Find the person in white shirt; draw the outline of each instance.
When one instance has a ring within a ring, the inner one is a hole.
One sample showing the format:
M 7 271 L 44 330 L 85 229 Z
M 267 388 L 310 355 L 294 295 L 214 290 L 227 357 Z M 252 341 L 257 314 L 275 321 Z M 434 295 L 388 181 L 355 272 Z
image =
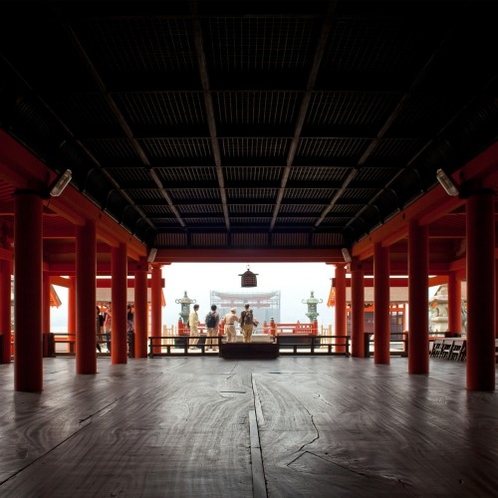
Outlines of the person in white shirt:
M 199 334 L 198 330 L 199 318 L 198 316 L 199 304 L 194 304 L 193 310 L 190 314 L 188 319 L 188 323 L 190 332 L 190 337 L 197 337 L 197 339 L 190 339 L 189 345 L 192 349 L 197 343 Z

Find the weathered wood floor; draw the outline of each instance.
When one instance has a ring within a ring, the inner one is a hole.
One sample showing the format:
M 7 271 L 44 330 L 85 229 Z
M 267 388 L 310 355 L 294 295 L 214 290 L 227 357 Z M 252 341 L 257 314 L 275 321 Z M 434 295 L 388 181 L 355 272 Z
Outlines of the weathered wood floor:
M 126 365 L 111 365 L 108 358 L 98 359 L 98 375 L 75 375 L 75 358 L 48 358 L 44 360 L 44 391 L 38 394 L 14 392 L 13 365 L 0 365 L 0 496 L 25 498 L 156 497 L 277 497 L 479 497 L 498 496 L 498 394 L 465 391 L 465 364 L 431 358 L 429 376 L 408 376 L 406 358 L 393 358 L 390 365 L 375 365 L 372 359 L 301 357 L 260 360 L 228 360 L 215 357 L 133 359 Z

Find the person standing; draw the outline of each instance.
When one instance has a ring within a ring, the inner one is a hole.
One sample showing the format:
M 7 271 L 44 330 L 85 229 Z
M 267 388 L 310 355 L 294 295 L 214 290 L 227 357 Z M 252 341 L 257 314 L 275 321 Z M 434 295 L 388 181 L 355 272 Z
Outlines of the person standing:
M 96 347 L 99 353 L 103 352 L 102 351 L 100 343 L 102 331 L 103 330 L 104 318 L 102 314 L 99 306 L 96 306 Z
M 207 329 L 207 334 L 208 338 L 207 345 L 208 349 L 212 350 L 217 351 L 217 340 L 220 318 L 219 314 L 217 311 L 217 307 L 214 303 L 211 307 L 211 311 L 206 315 L 205 322 Z
M 254 329 L 255 321 L 253 316 L 253 312 L 250 308 L 250 304 L 246 303 L 244 306 L 244 309 L 241 314 L 240 321 L 242 334 L 243 338 L 243 342 L 251 342 L 252 338 L 252 334 Z
M 133 352 L 134 346 L 134 315 L 133 308 L 131 305 L 127 305 L 127 340 L 129 351 Z
M 106 338 L 107 343 L 107 349 L 109 353 L 111 350 L 111 339 L 112 323 L 112 319 L 111 306 L 109 302 L 107 309 L 104 313 L 104 330 Z
M 190 332 L 190 338 L 197 337 L 197 339 L 190 339 L 189 344 L 191 348 L 195 347 L 198 341 L 199 331 L 198 333 L 199 318 L 198 316 L 199 304 L 194 304 L 193 311 L 189 314 L 188 323 L 189 328 Z
M 235 322 L 240 322 L 239 318 L 236 314 L 237 310 L 234 306 L 230 311 L 230 313 L 227 313 L 224 318 L 225 324 L 225 331 L 227 338 L 227 343 L 236 343 L 236 335 Z

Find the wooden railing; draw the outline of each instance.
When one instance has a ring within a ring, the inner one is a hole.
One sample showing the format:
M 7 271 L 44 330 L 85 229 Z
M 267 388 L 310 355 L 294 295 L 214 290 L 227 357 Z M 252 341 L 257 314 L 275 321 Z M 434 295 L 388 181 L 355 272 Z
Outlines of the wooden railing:
M 49 341 L 53 341 L 53 345 L 49 344 L 47 356 L 70 356 L 75 355 L 76 334 L 72 333 L 58 333 L 53 333 L 47 334 Z M 107 334 L 103 333 L 96 336 L 96 347 L 98 342 L 101 347 L 101 352 L 96 352 L 97 355 L 102 356 L 109 356 L 111 351 L 107 350 L 109 340 L 108 342 Z M 134 336 L 130 334 L 127 338 L 128 346 L 128 357 L 134 357 Z
M 264 322 L 262 326 L 262 330 L 264 334 L 278 335 L 283 334 L 302 334 L 317 335 L 318 327 L 316 322 L 310 323 L 302 323 L 298 322 L 294 323 L 271 323 Z
M 331 335 L 316 335 L 303 333 L 297 334 L 283 332 L 274 336 L 267 334 L 257 334 L 252 337 L 252 343 L 265 342 L 278 344 L 280 354 L 291 354 L 336 355 L 349 356 L 350 352 L 349 336 Z M 214 338 L 207 337 L 205 333 L 198 336 L 185 335 L 150 336 L 148 344 L 149 357 L 183 355 L 218 355 L 221 346 L 226 340 L 225 335 Z M 215 344 L 209 344 L 212 340 Z M 209 349 L 214 346 L 214 350 Z
M 318 326 L 316 321 L 311 323 L 300 323 L 299 321 L 294 323 L 286 323 L 282 322 L 278 323 L 273 321 L 269 322 L 260 323 L 256 329 L 259 332 L 267 335 L 290 334 L 311 334 L 318 335 Z M 180 320 L 179 322 L 177 328 L 179 336 L 189 335 L 189 329 Z M 201 322 L 198 327 L 198 333 L 206 333 L 207 327 Z M 223 319 L 219 325 L 219 332 L 223 335 L 225 325 Z
M 76 334 L 72 333 L 52 333 L 54 345 L 54 355 L 75 355 Z
M 390 334 L 390 356 L 397 356 L 408 357 L 408 333 L 406 332 L 400 333 Z M 369 333 L 364 333 L 365 349 L 365 357 L 371 356 L 374 352 L 374 339 L 373 334 Z
M 350 340 L 348 336 L 335 335 L 331 333 L 331 327 L 325 328 L 321 326 L 319 334 L 315 323 L 268 323 L 264 322 L 256 331 L 264 333 L 253 333 L 253 340 L 274 340 L 278 342 L 280 354 L 307 354 L 350 355 Z M 213 354 L 217 351 L 209 351 L 210 344 L 205 344 L 206 328 L 204 324 L 200 324 L 198 328 L 200 337 L 190 337 L 188 329 L 179 326 L 177 334 L 174 326 L 170 327 L 163 327 L 163 335 L 148 338 L 149 357 L 179 354 Z M 76 337 L 74 333 L 58 333 L 44 333 L 44 356 L 75 355 Z M 390 343 L 390 355 L 408 356 L 408 332 L 391 334 Z M 374 352 L 374 344 L 373 333 L 364 333 L 365 357 L 371 356 Z M 95 354 L 105 356 L 111 354 L 106 350 L 107 338 L 106 334 L 100 334 L 98 338 L 103 351 Z M 219 349 L 219 344 L 224 339 L 222 322 L 220 326 L 220 337 L 213 339 L 209 338 L 209 342 L 215 341 L 215 347 Z M 131 357 L 134 350 L 133 344 L 129 342 L 128 349 Z M 14 336 L 12 336 L 12 353 L 14 349 Z M 498 340 L 497 342 L 496 355 L 498 360 Z M 431 337 L 431 349 L 435 338 Z M 447 343 L 454 338 L 446 338 Z M 53 341 L 46 346 L 45 341 Z M 45 354 L 47 350 L 51 354 Z M 461 342 L 456 340 L 455 344 Z M 449 356 L 455 358 L 454 354 Z

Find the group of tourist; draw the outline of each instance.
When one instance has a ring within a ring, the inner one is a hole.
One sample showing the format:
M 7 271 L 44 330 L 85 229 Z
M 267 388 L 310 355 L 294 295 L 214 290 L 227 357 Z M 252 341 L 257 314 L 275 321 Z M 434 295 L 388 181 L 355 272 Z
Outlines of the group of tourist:
M 206 349 L 211 350 L 217 350 L 220 320 L 224 320 L 224 331 L 226 335 L 226 343 L 236 342 L 236 333 L 235 322 L 239 323 L 242 335 L 243 342 L 251 342 L 253 332 L 259 322 L 254 318 L 253 313 L 249 303 L 246 303 L 240 317 L 237 314 L 237 310 L 234 306 L 222 319 L 217 311 L 217 306 L 213 304 L 210 311 L 205 318 L 205 322 L 207 330 Z M 187 325 L 189 329 L 191 338 L 199 336 L 198 328 L 199 326 L 199 304 L 195 304 L 192 311 L 189 316 Z M 194 348 L 196 343 L 191 341 L 190 346 Z
M 217 351 L 218 339 L 220 322 L 224 321 L 224 332 L 228 343 L 236 342 L 236 331 L 235 324 L 239 322 L 243 342 L 251 342 L 254 329 L 258 326 L 259 322 L 254 318 L 252 310 L 249 303 L 246 303 L 239 317 L 237 314 L 237 310 L 234 306 L 223 318 L 218 313 L 216 304 L 211 305 L 211 309 L 205 318 L 205 323 L 207 331 L 206 344 L 206 349 Z M 106 344 L 107 352 L 111 352 L 111 339 L 112 317 L 111 304 L 109 303 L 101 309 L 97 304 L 96 309 L 96 347 L 99 352 L 103 352 L 102 344 Z M 187 325 L 190 333 L 190 337 L 194 338 L 199 337 L 199 304 L 195 304 L 192 311 L 189 316 Z M 132 306 L 128 304 L 127 311 L 127 324 L 128 340 L 130 340 L 130 336 L 134 331 L 134 315 Z M 190 343 L 190 347 L 195 347 L 199 339 L 192 339 Z
M 112 318 L 111 303 L 108 303 L 102 312 L 100 306 L 96 305 L 96 340 L 97 338 L 96 347 L 99 352 L 103 352 L 101 344 L 104 337 L 107 349 L 107 353 L 111 351 L 111 340 Z M 127 305 L 127 337 L 129 343 L 134 331 L 134 314 L 132 305 Z

